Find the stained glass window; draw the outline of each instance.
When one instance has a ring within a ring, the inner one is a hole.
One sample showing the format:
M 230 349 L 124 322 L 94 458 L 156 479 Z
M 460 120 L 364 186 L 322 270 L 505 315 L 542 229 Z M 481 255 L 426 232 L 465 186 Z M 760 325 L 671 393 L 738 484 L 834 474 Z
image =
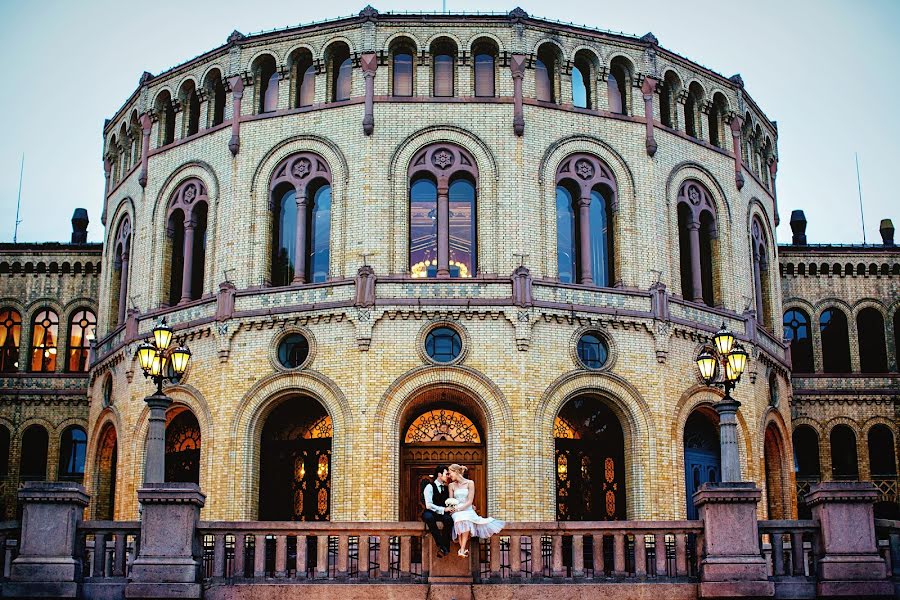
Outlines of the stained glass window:
M 188 410 L 184 410 L 170 420 L 166 428 L 166 450 L 165 461 L 166 481 L 199 483 L 199 475 L 201 440 L 201 432 L 196 417 Z
M 405 443 L 437 442 L 446 441 L 480 444 L 481 440 L 479 432 L 473 422 L 466 416 L 456 411 L 439 409 L 427 411 L 415 419 L 407 430 L 405 437 Z

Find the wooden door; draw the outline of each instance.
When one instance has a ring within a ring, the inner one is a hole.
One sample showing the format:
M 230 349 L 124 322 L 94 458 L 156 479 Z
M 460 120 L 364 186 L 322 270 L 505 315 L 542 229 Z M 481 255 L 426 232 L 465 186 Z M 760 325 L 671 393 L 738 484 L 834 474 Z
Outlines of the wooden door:
M 487 507 L 486 466 L 484 460 L 484 446 L 480 444 L 433 442 L 424 443 L 403 445 L 401 451 L 401 476 L 400 519 L 404 521 L 414 521 L 419 520 L 424 509 L 424 501 L 422 493 L 425 484 L 431 481 L 434 470 L 439 464 L 459 463 L 468 467 L 467 476 L 476 483 L 475 510 L 484 517 Z

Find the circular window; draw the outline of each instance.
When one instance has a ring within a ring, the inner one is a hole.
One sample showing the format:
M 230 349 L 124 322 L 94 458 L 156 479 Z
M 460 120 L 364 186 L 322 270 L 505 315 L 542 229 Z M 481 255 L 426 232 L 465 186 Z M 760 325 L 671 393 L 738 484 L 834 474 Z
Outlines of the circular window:
M 455 329 L 445 326 L 438 326 L 427 333 L 425 340 L 425 350 L 428 356 L 437 363 L 450 363 L 456 360 L 460 355 L 462 351 L 462 341 L 460 335 Z
M 579 359 L 586 368 L 591 369 L 599 369 L 605 365 L 609 357 L 609 349 L 607 343 L 599 334 L 592 332 L 587 332 L 580 337 L 577 344 L 577 354 Z
M 288 369 L 294 369 L 303 365 L 306 361 L 310 352 L 309 342 L 305 336 L 299 333 L 291 333 L 283 338 L 278 346 L 278 360 L 282 366 Z
M 112 403 L 112 396 L 113 386 L 112 377 L 108 376 L 105 380 L 102 389 L 102 397 L 103 407 L 109 407 Z

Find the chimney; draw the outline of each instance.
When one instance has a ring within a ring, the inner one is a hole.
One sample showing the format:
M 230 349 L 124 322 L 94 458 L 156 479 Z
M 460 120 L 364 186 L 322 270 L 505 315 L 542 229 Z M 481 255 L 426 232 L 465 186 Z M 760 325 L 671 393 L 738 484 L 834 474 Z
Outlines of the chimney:
M 803 210 L 793 210 L 791 214 L 790 225 L 793 233 L 792 242 L 793 245 L 807 245 L 806 230 L 807 222 Z
M 87 210 L 84 208 L 76 208 L 71 219 L 72 227 L 71 244 L 82 244 L 87 243 L 87 228 L 89 221 Z
M 880 223 L 880 228 L 879 230 L 883 241 L 883 245 L 888 246 L 894 246 L 894 235 L 895 229 L 891 219 L 882 219 Z

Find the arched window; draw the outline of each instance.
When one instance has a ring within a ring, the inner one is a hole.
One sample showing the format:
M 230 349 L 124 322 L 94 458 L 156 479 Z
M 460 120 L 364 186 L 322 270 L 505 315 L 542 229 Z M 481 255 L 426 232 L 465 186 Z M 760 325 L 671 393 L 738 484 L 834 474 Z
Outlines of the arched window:
M 703 185 L 693 179 L 682 183 L 678 197 L 679 250 L 682 293 L 684 298 L 696 302 L 702 302 L 713 307 L 715 300 L 714 287 L 716 266 L 714 241 L 717 237 L 715 206 L 711 195 Z
M 584 49 L 576 53 L 571 73 L 573 105 L 580 108 L 595 108 L 593 93 L 593 87 L 596 58 Z
M 25 481 L 45 480 L 47 476 L 48 443 L 49 439 L 47 431 L 42 425 L 31 425 L 23 432 L 20 462 L 20 480 Z
M 821 314 L 819 322 L 822 350 L 823 370 L 827 373 L 849 373 L 851 369 L 847 317 L 839 308 L 828 308 Z
M 326 281 L 329 273 L 331 209 L 331 172 L 326 162 L 318 155 L 306 152 L 289 156 L 276 167 L 270 186 L 270 193 L 273 224 L 272 247 L 272 286 Z
M 327 62 L 329 70 L 330 90 L 330 100 L 334 102 L 339 101 L 347 100 L 351 97 L 352 74 L 353 65 L 349 48 L 345 42 L 335 42 L 326 50 Z
M 685 101 L 684 115 L 686 132 L 689 136 L 700 139 L 702 133 L 700 126 L 701 109 L 704 99 L 704 93 L 702 87 L 696 82 L 692 82 L 689 86 Z
M 0 479 L 4 479 L 8 477 L 9 471 L 10 447 L 10 430 L 4 425 L 0 425 Z
M 91 310 L 82 309 L 75 312 L 70 319 L 69 328 L 69 349 L 67 370 L 71 372 L 86 372 L 90 365 L 90 342 L 95 339 L 96 331 L 96 317 Z
M 895 370 L 900 371 L 900 309 L 897 309 L 894 314 L 893 319 L 893 327 L 895 347 Z
M 153 108 L 159 123 L 159 134 L 157 148 L 174 142 L 175 136 L 175 111 L 171 96 L 169 92 L 165 90 L 157 96 L 157 98 Z
M 195 416 L 190 410 L 185 409 L 171 417 L 166 427 L 165 440 L 165 482 L 185 482 L 199 484 L 201 437 L 200 427 Z
M 58 317 L 56 313 L 46 308 L 37 312 L 33 320 L 32 327 L 31 372 L 52 372 L 56 370 L 58 334 Z
M 487 39 L 477 40 L 473 46 L 472 53 L 474 58 L 473 62 L 475 89 L 475 97 L 491 97 L 495 96 L 495 77 L 496 79 L 495 67 L 496 59 L 499 53 L 496 44 L 491 40 Z
M 131 147 L 130 156 L 131 161 L 129 169 L 141 163 L 142 149 L 142 129 L 136 109 L 131 115 L 128 132 Z
M 769 250 L 767 238 L 762 224 L 758 218 L 754 217 L 751 227 L 751 235 L 755 302 L 758 320 L 765 328 L 771 328 L 771 308 L 772 304 L 769 267 Z
M 718 419 L 714 412 L 708 409 L 698 409 L 691 413 L 686 422 L 683 435 L 687 519 L 698 519 L 699 515 L 693 500 L 694 493 L 705 483 L 717 483 L 721 478 L 720 444 L 717 426 Z
M 808 314 L 798 308 L 785 311 L 783 319 L 784 337 L 790 343 L 790 349 L 792 364 L 792 368 L 795 373 L 812 373 L 814 369 L 812 340 Z
M 130 145 L 129 137 L 125 123 L 122 123 L 119 132 L 119 155 L 120 165 L 118 168 L 120 178 L 124 178 L 129 171 L 130 165 L 131 143 Z
M 95 518 L 102 520 L 113 520 L 114 515 L 118 454 L 116 428 L 109 424 L 100 436 L 99 447 L 97 451 L 98 461 L 96 487 L 93 494 L 93 498 L 96 503 Z
M 414 156 L 408 171 L 410 184 L 409 227 L 410 271 L 413 277 L 473 277 L 477 270 L 476 194 L 478 178 L 478 171 L 474 160 L 470 154 L 459 146 L 448 144 L 437 144 L 425 148 Z
M 858 466 L 856 437 L 852 429 L 846 425 L 836 425 L 832 430 L 830 436 L 832 463 L 832 475 L 834 480 L 858 480 Z
M 293 397 L 285 400 L 270 412 L 262 429 L 259 465 L 259 520 L 326 521 L 330 519 L 333 427 L 331 418 L 321 404 L 309 397 Z
M 682 88 L 681 80 L 674 71 L 667 71 L 660 87 L 660 98 L 659 96 L 661 123 L 665 126 L 673 129 L 677 129 L 677 104 L 676 99 Z
M 11 308 L 2 308 L 0 311 L 0 373 L 12 373 L 19 370 L 19 352 L 21 333 L 21 316 L 19 312 Z
M 304 47 L 293 52 L 289 58 L 291 77 L 293 84 L 293 90 L 291 107 L 296 108 L 310 106 L 315 102 L 315 84 L 316 70 L 311 52 Z
M 618 114 L 626 115 L 630 113 L 630 89 L 633 69 L 629 61 L 622 57 L 616 57 L 612 61 L 607 79 L 607 86 L 608 104 L 610 112 Z
M 188 79 L 183 85 L 179 94 L 179 100 L 182 107 L 183 115 L 183 128 L 181 134 L 182 138 L 198 133 L 199 129 L 200 107 L 200 100 L 193 81 Z
M 113 269 L 111 270 L 109 298 L 111 308 L 110 315 L 110 320 L 117 324 L 123 324 L 126 316 L 129 282 L 129 265 L 131 246 L 131 229 L 130 219 L 127 215 L 119 222 L 113 242 Z
M 207 127 L 211 127 L 216 126 L 224 122 L 224 113 L 226 98 L 226 91 L 221 72 L 217 69 L 213 69 L 207 76 L 204 86 L 208 100 L 208 115 Z
M 254 79 L 254 85 L 257 89 L 255 97 L 256 99 L 256 113 L 274 112 L 278 107 L 278 92 L 280 77 L 274 57 L 270 55 L 266 54 L 255 59 L 251 68 Z
M 626 518 L 625 461 L 624 436 L 620 421 L 613 411 L 600 399 L 590 396 L 579 396 L 567 402 L 561 409 L 554 422 L 556 489 L 556 512 L 558 521 L 579 520 L 622 520 Z
M 433 96 L 438 97 L 453 97 L 455 88 L 455 67 L 457 52 L 456 44 L 451 40 L 447 38 L 441 38 L 432 42 L 431 51 L 433 63 Z
M 887 478 L 896 477 L 897 471 L 896 452 L 893 433 L 887 425 L 878 424 L 870 428 L 868 435 L 868 444 L 871 474 L 873 478 Z
M 203 290 L 207 229 L 208 196 L 205 186 L 198 178 L 190 178 L 178 186 L 170 198 L 168 212 L 169 268 L 170 272 L 168 296 L 168 302 L 170 306 L 201 298 Z
M 84 475 L 87 444 L 87 437 L 84 429 L 79 426 L 71 426 L 63 431 L 60 441 L 60 448 L 58 470 L 59 480 L 74 479 L 80 480 Z
M 821 476 L 819 446 L 819 439 L 817 433 L 812 427 L 805 425 L 799 425 L 794 430 L 792 435 L 794 454 L 794 466 L 798 490 L 798 518 L 805 519 L 811 518 L 811 509 L 805 502 L 805 495 L 809 490 L 811 484 L 819 481 Z
M 556 102 L 557 94 L 556 88 L 557 80 L 556 74 L 559 72 L 560 56 L 559 50 L 555 45 L 548 43 L 543 43 L 538 50 L 534 66 L 535 74 L 535 88 L 537 101 Z
M 783 519 L 788 518 L 790 511 L 790 497 L 785 494 L 789 478 L 785 472 L 784 465 L 784 441 L 779 430 L 773 422 L 766 427 L 764 438 L 764 457 L 767 505 L 768 519 Z
M 725 116 L 728 110 L 728 105 L 725 96 L 720 92 L 715 92 L 708 116 L 708 122 L 709 140 L 712 145 L 720 148 L 724 148 L 724 127 L 723 127 Z
M 399 97 L 410 97 L 414 95 L 414 58 L 416 54 L 415 47 L 411 40 L 403 37 L 392 42 L 390 51 L 391 55 L 391 73 L 392 95 Z
M 614 285 L 614 272 L 613 216 L 616 200 L 616 183 L 609 168 L 593 155 L 577 154 L 564 159 L 557 171 L 557 245 L 558 273 L 561 281 L 606 287 Z
M 887 363 L 887 354 L 885 334 L 885 324 L 881 312 L 875 308 L 869 307 L 861 310 L 857 316 L 857 331 L 861 373 L 884 373 L 888 372 Z

